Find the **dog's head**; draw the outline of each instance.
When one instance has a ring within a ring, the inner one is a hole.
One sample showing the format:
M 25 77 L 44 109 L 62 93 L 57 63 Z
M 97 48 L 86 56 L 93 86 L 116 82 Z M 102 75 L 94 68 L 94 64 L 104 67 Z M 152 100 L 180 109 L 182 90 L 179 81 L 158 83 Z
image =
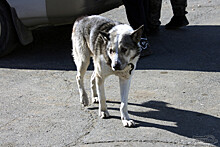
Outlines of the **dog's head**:
M 117 25 L 111 29 L 108 33 L 104 32 L 100 32 L 100 33 L 102 36 L 107 42 L 107 47 L 106 49 L 107 55 L 110 60 L 111 67 L 113 71 L 119 70 L 123 70 L 129 63 L 132 60 L 140 54 L 140 48 L 138 44 L 141 38 L 144 28 L 143 26 L 139 27 L 137 30 L 133 30 L 130 26 L 125 24 L 120 24 L 122 25 Z

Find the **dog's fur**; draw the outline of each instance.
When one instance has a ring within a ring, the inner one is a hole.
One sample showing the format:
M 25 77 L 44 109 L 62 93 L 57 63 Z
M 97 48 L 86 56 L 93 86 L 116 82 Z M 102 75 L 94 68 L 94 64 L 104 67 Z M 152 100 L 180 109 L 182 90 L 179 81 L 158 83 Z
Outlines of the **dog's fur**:
M 94 65 L 94 71 L 91 78 L 91 93 L 93 102 L 99 102 L 99 115 L 102 119 L 110 116 L 107 110 L 106 101 L 104 90 L 104 81 L 106 77 L 113 74 L 119 77 L 120 85 L 121 101 L 121 105 L 120 109 L 122 122 L 124 126 L 130 127 L 135 125 L 133 121 L 129 118 L 128 113 L 127 106 L 128 94 L 132 75 L 133 75 L 141 50 L 139 44 L 140 39 L 143 32 L 143 26 L 136 30 L 134 30 L 128 25 L 124 24 L 99 16 L 89 16 L 80 18 L 74 23 L 72 35 L 73 54 L 75 63 L 77 67 L 77 75 L 76 77 L 80 95 L 80 102 L 85 106 L 87 106 L 89 102 L 87 95 L 85 91 L 83 82 L 83 78 L 90 62 L 90 57 L 94 58 L 93 59 Z

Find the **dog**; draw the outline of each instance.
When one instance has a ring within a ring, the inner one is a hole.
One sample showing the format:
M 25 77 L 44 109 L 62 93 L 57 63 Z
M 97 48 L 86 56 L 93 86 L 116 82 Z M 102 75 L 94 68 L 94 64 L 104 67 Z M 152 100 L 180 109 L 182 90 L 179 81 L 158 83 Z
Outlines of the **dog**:
M 131 127 L 135 125 L 134 121 L 129 118 L 127 106 L 128 104 L 128 96 L 131 78 L 134 73 L 135 68 L 140 55 L 141 49 L 139 44 L 144 28 L 142 26 L 135 30 L 133 30 L 131 26 L 115 21 L 109 19 L 98 15 L 94 15 L 92 16 L 88 16 L 82 17 L 76 20 L 73 26 L 72 35 L 72 47 L 73 45 L 72 53 L 77 70 L 76 78 L 80 96 L 80 101 L 83 106 L 87 106 L 89 103 L 88 97 L 84 87 L 83 78 L 90 63 L 90 57 L 92 57 L 94 65 L 94 69 L 93 73 L 91 77 L 91 95 L 93 103 L 98 102 L 99 104 L 99 116 L 102 118 L 107 118 L 110 116 L 107 109 L 106 100 L 104 89 L 104 81 L 108 76 L 113 74 L 119 77 L 120 86 L 121 102 L 120 110 L 123 126 L 127 127 Z

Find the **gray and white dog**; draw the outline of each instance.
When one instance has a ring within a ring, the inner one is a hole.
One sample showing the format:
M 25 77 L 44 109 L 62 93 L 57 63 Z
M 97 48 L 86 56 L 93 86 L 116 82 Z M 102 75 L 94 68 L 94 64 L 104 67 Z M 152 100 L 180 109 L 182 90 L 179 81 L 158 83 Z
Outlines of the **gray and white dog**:
M 134 30 L 128 25 L 117 22 L 106 18 L 101 16 L 93 15 L 95 16 L 88 16 L 79 18 L 74 24 L 72 34 L 72 40 L 74 61 L 77 67 L 77 74 L 76 78 L 80 95 L 80 102 L 85 106 L 87 106 L 89 102 L 87 94 L 84 88 L 83 78 L 88 67 L 90 63 L 90 57 L 94 58 L 93 59 L 94 65 L 94 71 L 91 78 L 91 88 L 92 102 L 99 102 L 99 115 L 101 118 L 105 118 L 109 117 L 104 90 L 104 81 L 106 77 L 113 74 L 119 77 L 120 84 L 121 104 L 120 109 L 122 122 L 125 127 L 130 127 L 135 125 L 134 121 L 131 120 L 128 115 L 127 105 L 129 89 L 132 76 L 136 67 L 136 64 L 139 58 L 141 50 L 139 44 L 140 39 L 143 32 L 143 26 L 136 30 Z

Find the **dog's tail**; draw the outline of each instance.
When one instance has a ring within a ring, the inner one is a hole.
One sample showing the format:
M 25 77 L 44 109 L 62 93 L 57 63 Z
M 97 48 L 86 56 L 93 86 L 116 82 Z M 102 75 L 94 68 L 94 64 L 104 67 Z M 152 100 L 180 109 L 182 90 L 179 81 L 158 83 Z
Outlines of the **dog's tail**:
M 88 16 L 86 16 L 85 14 L 85 16 L 81 16 L 76 19 L 73 26 L 72 33 L 76 32 L 75 31 L 76 26 L 78 25 L 79 21 Z
M 87 16 L 82 16 L 78 17 L 75 21 L 73 25 L 71 39 L 73 44 L 74 40 L 75 39 L 73 39 L 75 34 L 77 25 L 78 25 L 79 21 L 86 17 Z M 72 54 L 73 56 L 75 55 L 73 54 Z
M 82 21 L 81 23 L 81 21 L 87 16 L 82 16 L 78 18 L 75 22 L 73 26 L 71 39 L 72 41 L 72 55 L 74 58 L 75 63 L 79 61 L 77 60 L 84 60 L 86 58 L 84 54 L 86 54 L 83 52 L 87 50 L 85 49 L 88 49 L 87 43 L 83 35 L 84 35 L 82 30 L 84 29 L 82 24 L 81 26 Z M 85 55 L 90 57 L 90 55 L 86 55 L 88 54 Z M 89 50 L 88 53 L 90 54 Z M 79 57 L 82 56 L 84 57 Z
M 83 15 L 83 16 L 78 17 L 75 22 L 79 22 L 81 20 L 86 17 L 89 17 L 87 15 Z

